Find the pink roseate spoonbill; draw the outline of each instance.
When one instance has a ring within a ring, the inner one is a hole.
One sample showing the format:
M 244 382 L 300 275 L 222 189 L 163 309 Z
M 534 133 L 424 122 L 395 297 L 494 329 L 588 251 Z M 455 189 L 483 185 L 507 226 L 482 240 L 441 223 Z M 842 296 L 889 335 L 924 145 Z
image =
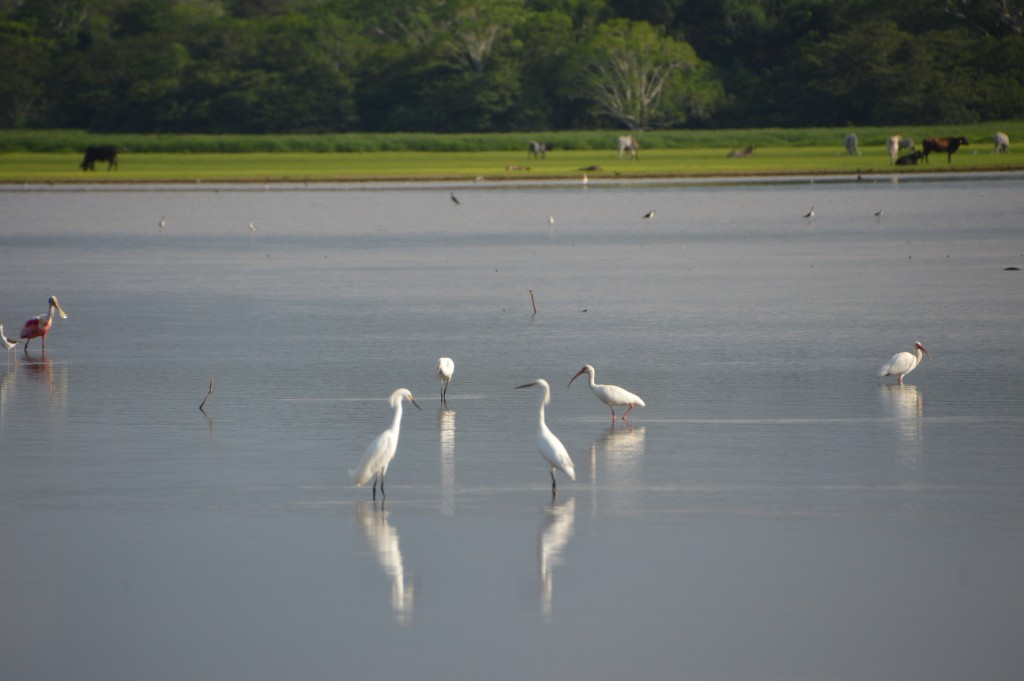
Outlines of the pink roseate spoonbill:
M 446 405 L 446 392 L 448 384 L 452 377 L 454 372 L 454 363 L 452 359 L 445 357 L 440 357 L 437 369 L 437 376 L 442 383 L 441 395 L 442 403 Z
M 552 495 L 556 495 L 556 488 L 555 469 L 561 470 L 572 480 L 576 479 L 573 463 L 566 449 L 559 439 L 548 428 L 545 421 L 545 406 L 550 403 L 550 387 L 547 381 L 543 379 L 537 379 L 536 381 L 515 387 L 519 389 L 533 387 L 539 387 L 542 394 L 539 404 L 538 427 L 536 442 L 540 454 L 549 465 L 552 484 Z
M 572 378 L 568 384 L 570 387 L 573 380 L 586 372 L 589 378 L 589 385 L 591 390 L 597 398 L 611 409 L 613 422 L 615 418 L 614 406 L 630 406 L 622 417 L 624 422 L 632 409 L 637 405 L 644 407 L 645 403 L 640 397 L 616 385 L 595 384 L 595 368 L 587 363 Z
M 895 375 L 898 377 L 897 384 L 903 385 L 903 378 L 917 367 L 922 358 L 922 353 L 930 358 L 931 356 L 927 349 L 919 341 L 915 343 L 915 353 L 907 352 L 901 352 L 896 354 L 880 368 L 878 375 L 879 378 L 889 375 Z
M 9 362 L 10 354 L 10 350 L 14 348 L 21 341 L 13 339 L 8 338 L 4 335 L 3 326 L 4 325 L 0 324 L 0 344 L 3 348 L 7 350 L 8 360 Z
M 26 321 L 20 333 L 20 338 L 25 340 L 25 351 L 27 355 L 29 342 L 32 338 L 39 337 L 42 339 L 42 349 L 45 354 L 45 338 L 52 326 L 55 312 L 59 313 L 60 317 L 66 319 L 68 315 L 62 310 L 55 295 L 49 298 L 49 309 L 48 314 L 36 316 Z
M 394 391 L 389 398 L 389 402 L 394 411 L 392 425 L 372 441 L 356 468 L 349 470 L 349 475 L 355 482 L 357 486 L 361 486 L 373 479 L 373 499 L 375 500 L 377 483 L 379 478 L 382 497 L 384 497 L 384 481 L 388 467 L 396 453 L 403 410 L 402 406 L 403 400 L 407 399 L 418 409 L 423 410 L 415 401 L 410 391 L 403 388 Z

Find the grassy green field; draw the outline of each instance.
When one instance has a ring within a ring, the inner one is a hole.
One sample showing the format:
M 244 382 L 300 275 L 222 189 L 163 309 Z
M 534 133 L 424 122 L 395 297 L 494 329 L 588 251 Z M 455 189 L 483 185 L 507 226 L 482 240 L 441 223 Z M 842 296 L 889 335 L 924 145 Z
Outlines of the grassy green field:
M 894 171 L 884 147 L 885 132 L 880 129 L 853 129 L 861 140 L 861 156 L 849 156 L 841 146 L 846 129 L 661 131 L 637 134 L 641 143 L 640 160 L 617 160 L 614 145 L 616 131 L 478 135 L 432 135 L 428 134 L 285 136 L 117 135 L 94 136 L 78 131 L 0 131 L 0 183 L 134 182 L 216 182 L 466 180 L 574 179 L 586 174 L 592 178 L 696 177 L 760 175 L 888 173 Z M 1023 121 L 957 127 L 974 143 L 956 153 L 949 165 L 944 155 L 933 154 L 929 165 L 896 168 L 902 173 L 996 170 L 1024 170 L 1024 154 L 993 154 L 992 134 L 996 130 L 1006 131 L 1014 141 L 1024 135 Z M 96 163 L 96 172 L 84 172 L 78 167 L 86 144 L 125 145 L 117 170 L 107 172 L 105 162 Z M 544 160 L 527 158 L 526 145 L 531 138 L 550 140 L 557 146 Z M 949 128 L 909 128 L 903 132 L 919 141 L 926 135 L 949 133 Z M 758 145 L 752 157 L 726 158 L 729 151 L 750 143 Z

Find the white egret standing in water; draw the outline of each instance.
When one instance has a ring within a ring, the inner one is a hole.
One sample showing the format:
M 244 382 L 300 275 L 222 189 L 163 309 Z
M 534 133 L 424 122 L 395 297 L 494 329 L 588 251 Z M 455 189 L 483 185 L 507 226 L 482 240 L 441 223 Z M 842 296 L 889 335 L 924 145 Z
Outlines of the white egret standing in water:
M 438 362 L 437 375 L 442 384 L 441 395 L 442 403 L 446 405 L 446 392 L 448 384 L 452 377 L 454 372 L 454 364 L 453 360 L 447 357 L 441 357 Z
M 389 398 L 389 402 L 394 411 L 393 421 L 391 426 L 379 435 L 368 447 L 363 457 L 355 469 L 350 469 L 349 474 L 358 486 L 365 485 L 372 477 L 374 481 L 373 490 L 373 499 L 375 499 L 378 477 L 383 498 L 384 494 L 384 481 L 388 467 L 396 452 L 402 415 L 402 400 L 407 399 L 418 409 L 423 410 L 414 400 L 410 390 L 402 388 L 393 392 Z
M 575 472 L 573 463 L 566 449 L 559 439 L 548 428 L 545 421 L 545 406 L 550 403 L 550 387 L 547 381 L 543 379 L 538 379 L 533 382 L 518 386 L 517 389 L 532 387 L 539 387 L 542 393 L 539 405 L 537 441 L 538 450 L 550 467 L 550 473 L 552 481 L 552 495 L 556 493 L 555 469 L 559 469 L 564 472 L 570 479 L 575 480 Z

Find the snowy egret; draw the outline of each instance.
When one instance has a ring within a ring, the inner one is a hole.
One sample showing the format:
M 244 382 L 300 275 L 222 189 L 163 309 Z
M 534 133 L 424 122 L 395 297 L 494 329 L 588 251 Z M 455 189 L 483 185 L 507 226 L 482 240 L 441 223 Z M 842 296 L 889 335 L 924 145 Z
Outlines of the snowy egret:
M 453 360 L 447 357 L 440 357 L 437 369 L 437 376 L 442 384 L 441 397 L 442 403 L 446 404 L 446 392 L 448 384 L 452 377 L 454 372 L 454 364 Z
M 880 368 L 878 375 L 879 378 L 889 375 L 896 375 L 898 378 L 897 383 L 902 386 L 904 376 L 908 374 L 916 368 L 922 359 L 922 353 L 931 358 L 931 356 L 927 349 L 919 341 L 915 343 L 915 353 L 907 352 L 901 352 L 896 354 Z
M 32 318 L 26 321 L 20 333 L 20 338 L 25 340 L 25 352 L 27 353 L 29 343 L 32 338 L 41 337 L 42 341 L 42 349 L 45 354 L 45 338 L 52 326 L 55 311 L 59 313 L 60 317 L 66 319 L 67 316 L 58 303 L 56 296 L 51 296 L 48 301 L 49 305 L 49 309 L 48 314 L 41 315 Z
M 569 386 L 578 377 L 584 373 L 588 374 L 590 388 L 596 397 L 611 408 L 613 423 L 615 419 L 614 406 L 630 406 L 622 418 L 624 422 L 631 410 L 637 405 L 644 407 L 645 403 L 640 397 L 618 386 L 599 384 L 595 384 L 595 368 L 587 363 L 570 379 Z
M 393 421 L 391 426 L 380 434 L 368 447 L 363 457 L 355 469 L 349 469 L 350 477 L 355 481 L 357 486 L 363 486 L 373 477 L 373 499 L 375 499 L 378 477 L 383 498 L 384 494 L 384 481 L 388 467 L 396 452 L 402 415 L 402 400 L 407 399 L 418 409 L 423 410 L 415 401 L 410 391 L 403 388 L 394 391 L 389 398 L 389 402 L 394 411 Z
M 8 360 L 9 362 L 10 354 L 10 350 L 14 348 L 20 340 L 11 339 L 6 337 L 3 331 L 3 326 L 4 325 L 0 324 L 0 344 L 3 348 L 7 350 Z
M 575 480 L 575 472 L 573 463 L 566 449 L 559 439 L 550 431 L 545 422 L 545 406 L 550 403 L 550 387 L 547 381 L 543 379 L 537 379 L 536 381 L 515 387 L 519 389 L 533 387 L 540 387 L 542 395 L 539 404 L 538 427 L 536 442 L 539 452 L 550 466 L 550 473 L 552 481 L 552 494 L 556 494 L 556 487 L 555 470 L 558 469 L 564 472 L 570 479 Z

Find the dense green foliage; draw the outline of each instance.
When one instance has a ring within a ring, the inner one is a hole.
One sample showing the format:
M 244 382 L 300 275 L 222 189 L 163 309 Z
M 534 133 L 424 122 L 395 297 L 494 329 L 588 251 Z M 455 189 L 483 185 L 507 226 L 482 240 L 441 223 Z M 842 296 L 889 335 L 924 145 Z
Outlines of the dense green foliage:
M 77 128 L 99 132 L 314 133 L 366 131 L 499 132 L 617 127 L 636 129 L 947 124 L 1021 118 L 1024 113 L 1024 0 L 528 0 L 0 0 L 0 128 Z

